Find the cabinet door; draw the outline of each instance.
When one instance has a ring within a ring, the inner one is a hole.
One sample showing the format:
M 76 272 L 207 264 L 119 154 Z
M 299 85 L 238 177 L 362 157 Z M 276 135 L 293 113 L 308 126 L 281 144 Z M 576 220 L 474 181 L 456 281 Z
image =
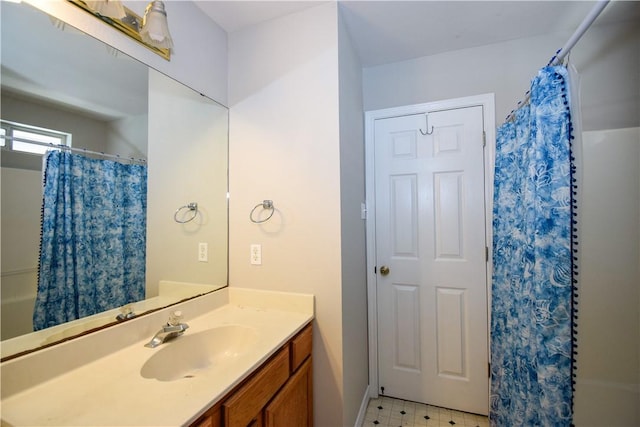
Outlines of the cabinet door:
M 198 421 L 191 425 L 191 427 L 221 427 L 221 409 L 219 404 L 218 404 L 208 410 Z
M 225 427 L 251 427 L 261 425 L 260 418 L 264 407 L 271 398 L 287 380 L 289 376 L 289 347 L 285 346 L 284 348 L 256 373 L 237 391 L 223 403 L 224 423 Z
M 313 427 L 312 398 L 312 366 L 311 357 L 309 357 L 265 409 L 265 427 L 288 427 L 292 426 L 301 427 Z

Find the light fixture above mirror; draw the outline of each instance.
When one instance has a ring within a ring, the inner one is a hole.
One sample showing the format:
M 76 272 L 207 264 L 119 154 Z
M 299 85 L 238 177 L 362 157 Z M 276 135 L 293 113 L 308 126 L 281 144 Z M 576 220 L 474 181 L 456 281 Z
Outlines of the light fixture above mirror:
M 118 0 L 99 0 L 95 1 L 67 0 L 95 16 L 104 22 L 130 37 L 165 59 L 170 60 L 173 43 L 169 30 L 164 3 L 159 0 L 154 0 L 149 3 L 145 11 L 144 17 L 141 17 L 126 7 Z
M 173 42 L 169 31 L 166 11 L 163 2 L 159 0 L 153 0 L 146 7 L 140 32 L 143 41 L 159 48 L 173 49 Z

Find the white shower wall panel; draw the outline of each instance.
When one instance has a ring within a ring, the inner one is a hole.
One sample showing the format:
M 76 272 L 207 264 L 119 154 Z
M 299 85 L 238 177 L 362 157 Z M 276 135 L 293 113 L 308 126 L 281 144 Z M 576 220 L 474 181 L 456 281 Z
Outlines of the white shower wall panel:
M 575 410 L 576 426 L 623 426 L 640 425 L 640 306 L 640 146 L 640 128 L 636 128 L 583 132 L 583 162 L 579 206 L 579 260 L 580 264 L 577 375 Z
M 1 319 L 1 331 L 0 336 L 2 340 L 12 338 L 24 334 L 29 333 L 33 331 L 33 310 L 36 298 L 37 280 L 37 268 L 14 272 L 2 275 L 1 291 L 2 297 L 0 309 Z

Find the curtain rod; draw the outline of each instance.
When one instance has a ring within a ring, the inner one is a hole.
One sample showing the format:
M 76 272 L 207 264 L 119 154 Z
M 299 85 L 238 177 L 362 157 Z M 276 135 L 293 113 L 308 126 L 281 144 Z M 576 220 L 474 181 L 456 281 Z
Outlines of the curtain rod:
M 130 157 L 124 157 L 119 155 L 109 154 L 101 152 L 89 150 L 82 148 L 77 148 L 59 144 L 48 143 L 22 138 L 18 138 L 6 135 L 0 135 L 2 139 L 28 143 L 53 149 L 57 149 L 66 150 L 83 154 L 88 154 L 124 161 L 128 161 L 146 165 L 147 160 Z
M 590 11 L 562 48 L 558 50 L 546 66 L 555 66 L 562 62 L 565 57 L 569 54 L 571 50 L 586 32 L 610 1 L 611 0 L 599 0 Z M 527 92 L 524 100 L 518 103 L 518 107 L 528 102 L 531 94 Z M 508 121 L 516 110 L 512 110 L 504 121 Z
M 551 61 L 549 65 L 556 65 L 562 61 L 584 34 L 607 5 L 610 0 L 600 0 L 591 10 L 570 38 Z

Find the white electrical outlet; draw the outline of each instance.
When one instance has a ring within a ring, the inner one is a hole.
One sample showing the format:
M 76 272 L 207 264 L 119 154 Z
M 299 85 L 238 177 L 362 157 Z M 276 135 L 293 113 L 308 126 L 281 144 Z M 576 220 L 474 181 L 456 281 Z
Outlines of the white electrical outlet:
M 250 263 L 253 265 L 260 265 L 262 264 L 262 260 L 261 245 L 259 244 L 251 244 L 250 251 Z
M 198 261 L 201 262 L 208 262 L 208 244 L 206 243 L 199 243 L 198 250 Z

